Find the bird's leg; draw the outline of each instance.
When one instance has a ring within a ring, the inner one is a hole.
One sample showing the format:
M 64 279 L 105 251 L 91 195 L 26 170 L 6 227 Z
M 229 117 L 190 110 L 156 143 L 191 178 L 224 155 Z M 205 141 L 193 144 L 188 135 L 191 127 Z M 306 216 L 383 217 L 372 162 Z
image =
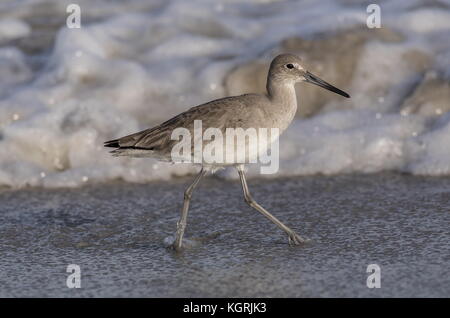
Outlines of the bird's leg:
M 202 168 L 198 175 L 196 177 L 191 185 L 185 190 L 184 195 L 184 201 L 180 219 L 177 223 L 177 227 L 176 236 L 175 240 L 172 246 L 177 251 L 181 250 L 182 245 L 182 241 L 185 229 L 187 223 L 187 219 L 190 201 L 193 191 L 201 179 L 207 171 L 206 169 Z
M 251 207 L 255 209 L 259 212 L 265 216 L 274 223 L 288 235 L 289 243 L 291 245 L 298 245 L 307 241 L 307 240 L 302 238 L 291 229 L 285 225 L 261 206 L 254 200 L 250 194 L 247 184 L 244 172 L 244 169 L 242 165 L 238 165 L 237 168 L 242 186 L 245 202 Z

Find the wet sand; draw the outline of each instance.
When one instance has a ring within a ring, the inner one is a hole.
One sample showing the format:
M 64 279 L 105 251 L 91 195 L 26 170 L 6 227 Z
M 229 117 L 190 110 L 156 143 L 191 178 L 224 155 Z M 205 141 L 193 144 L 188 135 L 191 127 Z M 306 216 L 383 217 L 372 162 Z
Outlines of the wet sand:
M 73 189 L 49 189 L 0 190 L 0 297 L 11 297 L 278 297 L 450 297 L 449 265 L 450 261 L 449 235 L 450 178 L 415 177 L 397 174 L 362 175 L 320 176 L 271 180 L 249 180 L 249 186 L 255 199 L 281 220 L 312 241 L 301 247 L 288 247 L 286 236 L 265 218 L 245 205 L 238 182 L 209 177 L 202 182 L 194 195 L 188 220 L 187 237 L 192 245 L 181 254 L 168 250 L 165 243 L 174 231 L 182 203 L 183 190 L 191 179 L 184 178 L 173 181 L 138 184 L 118 182 Z M 369 289 L 366 285 L 368 264 L 378 264 L 381 268 L 381 289 Z M 81 269 L 81 289 L 69 289 L 66 285 L 68 264 L 78 264 Z

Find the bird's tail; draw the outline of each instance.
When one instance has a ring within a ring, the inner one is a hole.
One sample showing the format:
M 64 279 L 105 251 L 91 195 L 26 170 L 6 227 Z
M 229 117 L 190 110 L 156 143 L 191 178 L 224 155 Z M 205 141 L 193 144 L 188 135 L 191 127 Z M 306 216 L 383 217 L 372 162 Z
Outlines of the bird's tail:
M 119 139 L 113 139 L 115 140 L 111 140 L 104 142 L 104 147 L 109 147 L 118 148 L 120 147 L 119 143 Z

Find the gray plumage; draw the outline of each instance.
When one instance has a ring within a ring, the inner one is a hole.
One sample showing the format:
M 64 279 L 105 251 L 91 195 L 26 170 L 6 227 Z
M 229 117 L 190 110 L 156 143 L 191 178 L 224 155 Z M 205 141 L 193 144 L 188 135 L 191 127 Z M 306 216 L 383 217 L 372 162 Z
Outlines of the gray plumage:
M 149 157 L 172 161 L 171 151 L 177 140 L 171 140 L 172 131 L 177 128 L 187 128 L 193 136 L 194 120 L 201 120 L 203 131 L 209 128 L 219 128 L 224 135 L 227 128 L 268 128 L 279 128 L 280 135 L 289 125 L 293 119 L 297 110 L 297 101 L 294 86 L 296 82 L 308 82 L 325 88 L 348 98 L 349 95 L 307 71 L 302 65 L 300 58 L 291 54 L 283 54 L 276 57 L 270 65 L 267 82 L 267 93 L 263 95 L 249 94 L 218 99 L 192 108 L 155 127 L 144 130 L 127 136 L 105 142 L 104 146 L 117 148 L 111 152 L 116 156 Z M 297 244 L 306 241 L 282 223 L 254 201 L 249 192 L 245 178 L 243 165 L 236 164 L 242 185 L 246 202 L 253 208 L 260 212 L 287 233 L 290 244 Z M 177 225 L 176 237 L 173 246 L 176 250 L 181 249 L 191 194 L 201 178 L 208 170 L 203 167 L 201 171 L 194 181 L 186 190 L 183 208 L 180 220 Z

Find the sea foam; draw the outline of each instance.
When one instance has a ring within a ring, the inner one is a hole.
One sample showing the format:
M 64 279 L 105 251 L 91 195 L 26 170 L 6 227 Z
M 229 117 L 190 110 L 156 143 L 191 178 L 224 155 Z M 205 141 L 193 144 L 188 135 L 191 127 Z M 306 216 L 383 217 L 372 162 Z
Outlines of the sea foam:
M 3 7 L 3 15 L 15 17 L 0 23 L 0 41 L 6 43 L 0 50 L 0 185 L 11 186 L 75 187 L 92 182 L 102 182 L 118 179 L 134 182 L 168 179 L 192 173 L 197 169 L 187 165 L 173 165 L 150 159 L 113 158 L 102 145 L 103 141 L 115 138 L 155 125 L 192 106 L 227 95 L 223 80 L 234 68 L 259 58 L 269 63 L 278 44 L 284 39 L 295 36 L 314 38 L 317 34 L 366 28 L 365 21 L 367 14 L 364 6 L 340 1 L 303 2 L 279 1 L 136 1 L 112 4 L 106 1 L 78 1 L 82 10 L 82 28 L 69 30 L 65 25 L 65 2 L 56 1 L 46 12 L 35 10 L 31 1 L 20 8 Z M 364 44 L 348 87 L 339 87 L 353 95 L 350 100 L 337 96 L 312 118 L 296 118 L 280 140 L 280 172 L 266 177 L 363 172 L 398 171 L 419 175 L 450 175 L 450 115 L 444 111 L 433 116 L 401 113 L 401 104 L 422 79 L 425 66 L 416 68 L 418 59 L 447 79 L 450 72 L 448 61 L 450 46 L 448 40 L 450 33 L 450 9 L 428 8 L 420 1 L 397 1 L 382 5 L 382 24 L 406 36 L 404 40 L 390 43 L 374 40 Z M 23 42 L 34 36 L 33 15 L 58 16 L 62 22 L 56 27 L 53 45 L 30 53 L 17 39 Z M 221 177 L 236 177 L 235 171 L 218 172 Z M 249 167 L 250 176 L 258 175 L 259 168 Z M 322 69 L 320 76 L 327 80 L 327 69 Z

